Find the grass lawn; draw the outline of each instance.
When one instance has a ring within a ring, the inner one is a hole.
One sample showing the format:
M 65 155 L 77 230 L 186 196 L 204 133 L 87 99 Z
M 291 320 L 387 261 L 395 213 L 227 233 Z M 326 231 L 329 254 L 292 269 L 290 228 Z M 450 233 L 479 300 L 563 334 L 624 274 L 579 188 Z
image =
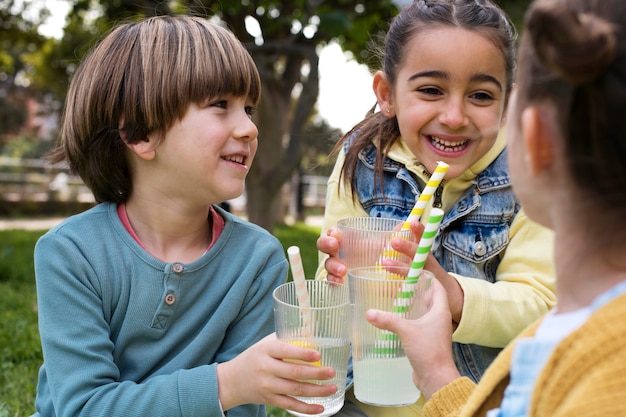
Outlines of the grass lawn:
M 36 240 L 46 231 L 0 230 L 0 417 L 24 417 L 33 413 L 38 369 L 41 364 L 41 350 L 37 326 L 37 310 L 33 264 L 33 250 Z M 316 240 L 319 235 L 319 228 L 298 224 L 291 226 L 278 226 L 273 233 L 282 243 L 285 250 L 294 244 L 300 247 L 306 277 L 312 277 L 317 267 L 317 251 L 315 245 Z M 283 410 L 268 407 L 268 415 L 274 417 L 282 416 L 286 414 Z

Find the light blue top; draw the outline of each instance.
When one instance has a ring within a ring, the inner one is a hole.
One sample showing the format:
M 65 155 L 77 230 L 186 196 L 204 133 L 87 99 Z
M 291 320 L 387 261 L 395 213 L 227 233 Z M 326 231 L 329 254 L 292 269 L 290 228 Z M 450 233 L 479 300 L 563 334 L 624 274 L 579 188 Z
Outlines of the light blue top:
M 131 237 L 118 217 L 115 204 L 105 203 L 69 219 L 42 236 L 35 247 L 35 259 L 40 331 L 44 360 L 39 375 L 35 416 L 87 416 L 130 417 L 221 416 L 215 364 L 229 360 L 274 330 L 271 292 L 287 278 L 288 264 L 280 242 L 263 229 L 215 208 L 225 219 L 225 227 L 219 239 L 202 257 L 188 264 L 166 263 L 150 255 Z M 245 405 L 227 411 L 229 416 L 266 416 L 262 405 Z

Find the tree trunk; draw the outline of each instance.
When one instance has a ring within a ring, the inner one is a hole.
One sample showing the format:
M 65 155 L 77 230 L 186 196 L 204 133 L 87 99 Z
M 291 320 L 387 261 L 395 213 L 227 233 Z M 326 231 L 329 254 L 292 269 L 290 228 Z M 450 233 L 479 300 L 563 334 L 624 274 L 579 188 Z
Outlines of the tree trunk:
M 279 213 L 281 212 L 282 192 L 269 193 L 266 187 L 261 184 L 249 184 L 247 194 L 247 207 L 248 217 L 250 221 L 272 232 L 279 219 Z
M 302 150 L 301 141 L 302 131 L 315 107 L 319 91 L 318 56 L 314 44 L 307 48 L 300 45 L 297 49 L 281 50 L 279 55 L 271 45 L 258 49 L 252 48 L 252 53 L 261 75 L 263 90 L 257 112 L 256 122 L 259 127 L 259 145 L 257 154 L 246 182 L 247 200 L 247 214 L 250 221 L 272 232 L 278 222 L 283 221 L 282 198 L 282 186 L 289 181 L 295 169 L 299 166 Z M 302 75 L 302 64 L 308 64 L 310 70 L 306 76 Z M 296 85 L 302 86 L 301 92 L 296 96 L 293 92 Z M 285 64 L 277 66 L 277 60 Z M 278 71 L 276 67 L 282 67 L 282 71 Z

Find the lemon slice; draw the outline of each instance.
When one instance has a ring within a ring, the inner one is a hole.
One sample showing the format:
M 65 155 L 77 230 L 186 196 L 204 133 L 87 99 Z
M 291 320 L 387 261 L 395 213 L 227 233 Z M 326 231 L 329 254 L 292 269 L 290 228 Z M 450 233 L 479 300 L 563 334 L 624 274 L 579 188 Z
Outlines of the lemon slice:
M 294 359 L 284 359 L 284 361 L 292 363 L 303 364 L 308 364 L 313 366 L 320 367 L 321 365 L 321 361 L 319 360 L 312 362 L 307 362 L 302 360 Z M 288 343 L 307 348 L 314 348 L 314 347 L 311 343 L 301 340 L 289 340 Z

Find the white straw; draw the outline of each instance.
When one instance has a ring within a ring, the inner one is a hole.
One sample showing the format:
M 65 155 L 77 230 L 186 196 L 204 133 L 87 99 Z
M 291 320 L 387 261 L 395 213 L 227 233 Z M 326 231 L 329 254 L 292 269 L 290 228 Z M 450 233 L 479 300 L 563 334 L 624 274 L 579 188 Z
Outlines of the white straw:
M 303 325 L 306 335 L 312 334 L 311 323 L 311 312 L 310 297 L 307 288 L 306 280 L 300 253 L 299 247 L 295 246 L 291 246 L 287 250 L 297 297 L 303 321 Z

